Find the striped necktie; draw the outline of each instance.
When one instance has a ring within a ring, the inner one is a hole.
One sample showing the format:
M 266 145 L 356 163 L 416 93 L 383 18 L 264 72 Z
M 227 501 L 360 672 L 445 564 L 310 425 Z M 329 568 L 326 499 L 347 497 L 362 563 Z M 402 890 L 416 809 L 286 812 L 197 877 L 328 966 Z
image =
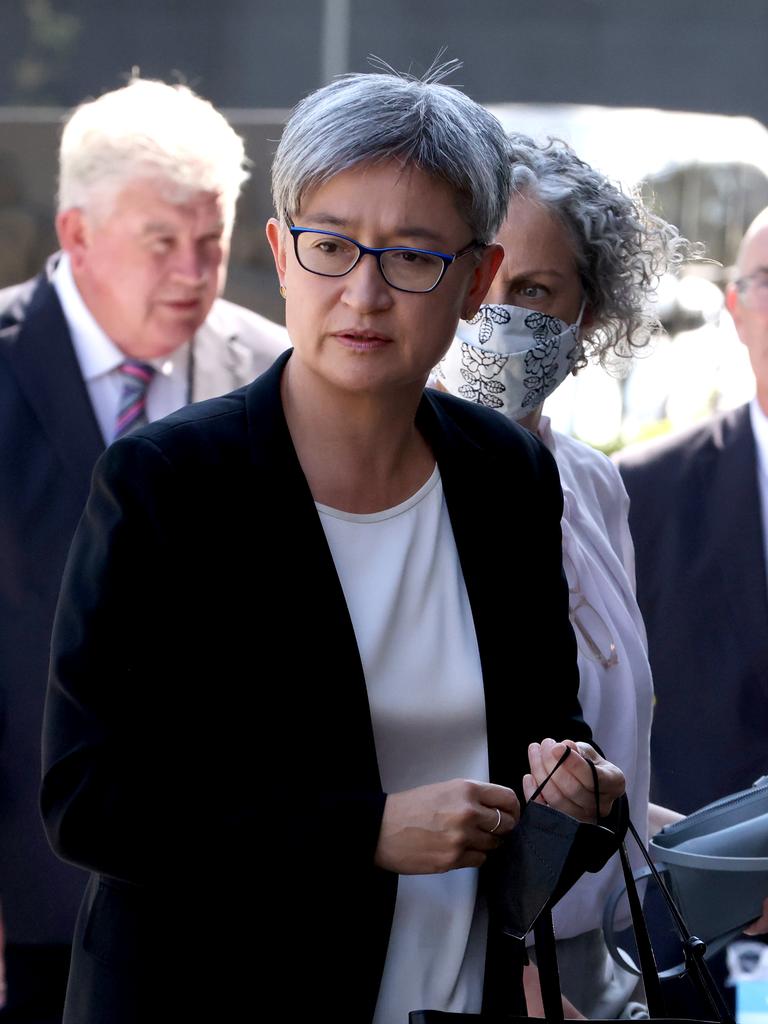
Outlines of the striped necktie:
M 151 365 L 137 360 L 127 359 L 120 365 L 119 370 L 124 379 L 113 440 L 120 438 L 148 422 L 146 411 L 147 391 L 156 371 Z

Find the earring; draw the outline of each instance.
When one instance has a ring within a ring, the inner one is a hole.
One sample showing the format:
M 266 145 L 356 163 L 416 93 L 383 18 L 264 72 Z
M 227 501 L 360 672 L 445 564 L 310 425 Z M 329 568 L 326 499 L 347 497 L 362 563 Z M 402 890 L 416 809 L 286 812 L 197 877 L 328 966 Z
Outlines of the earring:
M 287 291 L 285 286 L 281 285 L 279 289 L 279 293 L 281 297 L 281 298 L 285 299 L 286 297 Z

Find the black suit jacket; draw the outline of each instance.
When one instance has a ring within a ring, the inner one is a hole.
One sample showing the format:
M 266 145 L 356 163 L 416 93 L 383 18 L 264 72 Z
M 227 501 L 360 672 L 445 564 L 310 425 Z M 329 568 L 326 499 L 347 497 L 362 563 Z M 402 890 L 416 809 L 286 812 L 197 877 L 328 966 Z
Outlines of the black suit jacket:
M 68 562 L 57 616 L 44 734 L 43 812 L 51 842 L 59 854 L 93 872 L 78 924 L 66 1020 L 83 1024 L 147 1020 L 142 985 L 151 974 L 161 982 L 160 997 L 173 1002 L 191 990 L 197 1005 L 216 998 L 232 1012 L 304 1019 L 322 1012 L 358 1024 L 372 1017 L 387 946 L 398 878 L 372 864 L 384 804 L 361 661 L 344 597 L 316 509 L 291 441 L 278 393 L 283 358 L 252 385 L 223 398 L 192 407 L 111 446 L 96 469 L 93 489 Z M 475 623 L 485 687 L 491 781 L 520 788 L 528 742 L 548 736 L 588 737 L 576 698 L 578 679 L 560 560 L 561 497 L 554 461 L 536 439 L 492 412 L 439 393 L 426 392 L 416 420 L 436 455 Z M 201 550 L 194 567 L 185 555 L 193 544 Z
M 29 282 L 0 291 L 0 897 L 10 943 L 69 943 L 87 875 L 57 860 L 46 841 L 38 809 L 40 734 L 54 609 L 69 544 L 87 498 L 92 470 L 104 447 L 57 295 L 49 279 L 55 257 L 44 274 Z M 272 362 L 280 347 L 279 328 L 240 308 L 219 300 L 195 340 L 193 394 L 201 398 L 223 393 L 249 380 Z
M 636 548 L 638 599 L 646 624 L 657 700 L 652 735 L 653 798 L 684 813 L 735 790 L 749 786 L 759 776 L 768 772 L 768 597 L 755 448 L 747 405 L 672 439 L 624 453 L 618 463 L 631 500 L 630 525 Z
M 10 942 L 69 942 L 86 875 L 56 860 L 47 845 L 37 809 L 37 766 L 40 762 L 40 735 L 51 629 L 57 594 L 69 544 L 87 497 L 92 467 L 104 447 L 56 295 L 49 283 L 42 280 L 0 295 L 0 650 L 0 700 L 3 706 L 0 751 L 0 891 Z

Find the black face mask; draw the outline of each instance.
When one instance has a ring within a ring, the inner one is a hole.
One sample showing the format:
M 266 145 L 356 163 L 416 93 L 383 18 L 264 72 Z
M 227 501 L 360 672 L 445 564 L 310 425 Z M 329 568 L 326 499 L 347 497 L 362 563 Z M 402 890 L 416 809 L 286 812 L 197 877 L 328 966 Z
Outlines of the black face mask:
M 554 808 L 534 802 L 554 773 L 572 752 L 568 748 L 553 770 L 535 792 L 524 808 L 518 823 L 494 855 L 492 903 L 499 914 L 501 927 L 506 934 L 523 939 L 546 906 L 552 907 L 573 885 L 584 872 L 600 870 L 617 847 L 617 838 L 614 832 L 599 824 L 599 798 L 597 774 L 594 765 L 588 761 L 592 770 L 596 803 L 596 824 L 584 823 Z

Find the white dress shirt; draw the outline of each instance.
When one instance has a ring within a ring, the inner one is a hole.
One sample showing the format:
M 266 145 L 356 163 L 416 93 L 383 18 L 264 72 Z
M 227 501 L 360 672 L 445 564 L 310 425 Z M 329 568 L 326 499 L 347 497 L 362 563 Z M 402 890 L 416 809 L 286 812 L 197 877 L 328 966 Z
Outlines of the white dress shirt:
M 52 276 L 52 283 L 57 293 L 72 340 L 74 349 L 93 409 L 105 443 L 110 443 L 114 436 L 124 378 L 119 369 L 126 356 L 104 332 L 86 305 L 76 285 L 68 255 L 63 253 Z M 189 388 L 190 344 L 186 343 L 175 350 L 172 355 L 148 361 L 157 371 L 148 388 L 146 409 L 148 421 L 158 419 L 186 405 L 190 399 Z
M 487 782 L 489 777 L 484 691 L 475 629 L 437 467 L 428 481 L 404 503 L 376 514 L 356 515 L 317 505 L 348 606 L 364 670 L 382 786 L 389 793 L 461 777 Z M 410 1010 L 431 1008 L 457 1012 L 479 1012 L 482 1002 L 487 926 L 485 903 L 477 901 L 478 870 L 468 868 L 439 874 L 399 876 L 393 925 L 373 1024 L 404 1024 Z
M 756 447 L 758 487 L 763 529 L 764 555 L 766 559 L 766 569 L 768 573 L 768 418 L 761 408 L 756 395 L 750 403 L 750 419 Z

